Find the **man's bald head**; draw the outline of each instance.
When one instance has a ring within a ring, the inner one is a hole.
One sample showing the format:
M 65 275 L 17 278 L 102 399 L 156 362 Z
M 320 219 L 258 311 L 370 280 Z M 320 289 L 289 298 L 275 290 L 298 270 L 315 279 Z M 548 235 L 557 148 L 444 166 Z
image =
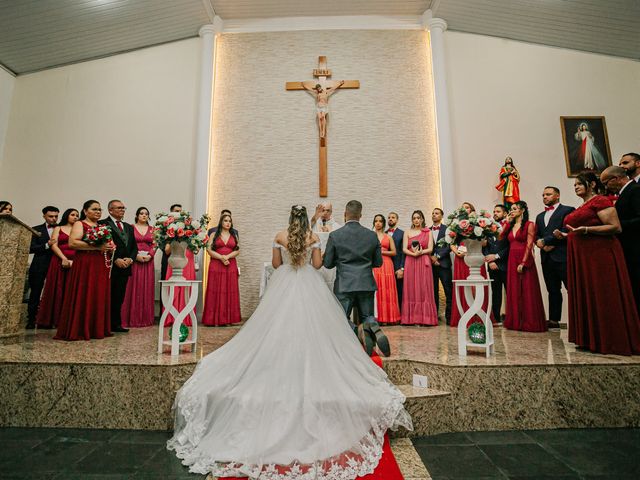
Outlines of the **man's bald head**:
M 331 219 L 332 215 L 332 206 L 331 202 L 325 202 L 321 203 L 322 208 L 322 212 L 320 218 L 327 221 Z
M 601 174 L 600 179 L 607 189 L 609 191 L 613 193 L 619 193 L 620 191 L 630 180 L 627 175 L 627 171 L 625 168 L 618 166 L 610 166 L 605 169 Z

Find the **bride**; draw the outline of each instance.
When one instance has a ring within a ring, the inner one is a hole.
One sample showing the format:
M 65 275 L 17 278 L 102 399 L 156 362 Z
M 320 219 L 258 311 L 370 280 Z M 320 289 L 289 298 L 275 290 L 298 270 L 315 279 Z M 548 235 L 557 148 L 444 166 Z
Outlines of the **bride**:
M 388 379 L 386 374 L 367 356 L 348 324 L 343 310 L 317 270 L 322 265 L 319 238 L 311 232 L 305 207 L 296 204 L 291 210 L 288 229 L 277 234 L 273 243 L 272 263 L 276 270 L 271 277 L 267 290 L 255 312 L 233 339 L 201 360 L 190 378 L 178 392 L 174 403 L 175 431 L 168 444 L 193 472 L 221 477 L 247 476 L 253 479 L 278 480 L 350 480 L 373 472 L 381 458 L 385 431 L 402 426 L 412 430 L 411 418 L 402 406 L 406 398 Z

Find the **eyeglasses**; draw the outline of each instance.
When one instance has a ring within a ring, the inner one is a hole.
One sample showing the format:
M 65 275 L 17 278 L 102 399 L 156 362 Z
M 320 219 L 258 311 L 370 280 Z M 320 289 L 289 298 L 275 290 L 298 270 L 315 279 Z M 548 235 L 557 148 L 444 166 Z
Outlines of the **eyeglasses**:
M 613 180 L 617 177 L 611 177 L 606 180 L 601 180 L 601 184 L 602 183 L 604 187 L 608 187 L 608 183 L 612 180 Z
M 119 206 L 117 207 L 113 207 L 113 209 L 118 210 L 124 210 L 128 209 L 124 206 Z

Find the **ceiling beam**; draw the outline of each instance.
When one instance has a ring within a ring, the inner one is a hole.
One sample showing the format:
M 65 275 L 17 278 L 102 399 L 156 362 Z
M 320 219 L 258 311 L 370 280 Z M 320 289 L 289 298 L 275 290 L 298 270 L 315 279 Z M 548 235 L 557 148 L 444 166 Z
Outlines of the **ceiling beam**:
M 212 0 L 202 0 L 203 5 L 211 23 L 213 23 L 216 16 L 216 14 L 213 5 Z

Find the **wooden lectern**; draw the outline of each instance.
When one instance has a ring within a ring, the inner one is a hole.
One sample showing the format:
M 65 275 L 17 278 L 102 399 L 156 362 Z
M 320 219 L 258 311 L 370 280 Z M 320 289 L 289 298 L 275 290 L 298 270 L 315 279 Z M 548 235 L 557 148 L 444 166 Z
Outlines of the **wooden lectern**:
M 26 304 L 22 303 L 31 240 L 33 235 L 40 235 L 40 234 L 10 214 L 0 214 L 0 344 L 17 343 L 24 332 L 24 326 L 26 314 Z

